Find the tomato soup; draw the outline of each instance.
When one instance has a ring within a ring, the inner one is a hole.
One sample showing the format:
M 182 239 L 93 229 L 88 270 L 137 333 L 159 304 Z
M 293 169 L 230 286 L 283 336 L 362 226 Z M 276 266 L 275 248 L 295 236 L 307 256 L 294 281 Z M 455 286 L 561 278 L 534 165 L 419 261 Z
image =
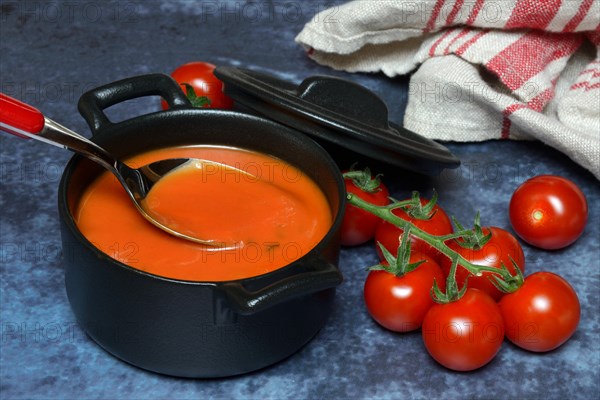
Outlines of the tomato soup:
M 220 281 L 240 279 L 260 275 L 282 267 L 300 258 L 314 247 L 331 228 L 332 214 L 326 198 L 315 182 L 295 167 L 275 157 L 238 148 L 210 146 L 194 146 L 162 149 L 138 155 L 125 162 L 135 168 L 160 160 L 172 158 L 194 158 L 213 161 L 185 167 L 168 175 L 153 187 L 145 200 L 147 207 L 198 237 L 225 243 L 224 247 L 206 246 L 173 236 L 154 226 L 141 215 L 114 176 L 108 172 L 103 173 L 85 190 L 74 213 L 76 223 L 85 237 L 104 253 L 134 268 L 164 277 L 195 281 Z

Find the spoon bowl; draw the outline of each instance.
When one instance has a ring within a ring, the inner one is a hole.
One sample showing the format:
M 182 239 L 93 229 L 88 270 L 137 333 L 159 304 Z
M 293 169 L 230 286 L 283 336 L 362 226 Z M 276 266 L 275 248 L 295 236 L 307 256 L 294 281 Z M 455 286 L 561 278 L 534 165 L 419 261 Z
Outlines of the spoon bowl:
M 112 173 L 116 177 L 128 194 L 137 209 L 146 219 L 157 227 L 177 237 L 208 246 L 223 247 L 230 245 L 220 241 L 196 237 L 188 233 L 183 233 L 163 216 L 153 212 L 150 208 L 145 206 L 144 200 L 154 185 L 167 175 L 181 168 L 192 167 L 196 168 L 205 164 L 251 176 L 249 173 L 231 166 L 213 161 L 193 158 L 181 158 L 160 160 L 143 166 L 139 168 L 132 168 L 114 157 L 107 151 L 93 142 L 48 118 L 35 108 L 0 92 L 0 129 L 17 136 L 24 138 L 31 138 L 76 152 L 99 164 Z

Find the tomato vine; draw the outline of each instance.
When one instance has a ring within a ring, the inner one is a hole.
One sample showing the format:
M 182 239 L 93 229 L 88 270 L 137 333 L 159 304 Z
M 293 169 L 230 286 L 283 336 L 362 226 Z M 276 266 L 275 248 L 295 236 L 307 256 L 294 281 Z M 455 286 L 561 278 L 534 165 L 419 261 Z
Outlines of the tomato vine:
M 410 222 L 395 215 L 392 210 L 409 206 L 416 206 L 415 197 L 409 200 L 399 201 L 395 201 L 388 205 L 384 206 L 378 206 L 370 203 L 351 193 L 347 193 L 347 197 L 348 203 L 373 214 L 383 220 L 398 226 L 412 235 L 422 240 L 449 258 L 456 261 L 457 264 L 465 268 L 473 275 L 479 276 L 484 272 L 489 272 L 498 275 L 500 279 L 507 283 L 514 281 L 514 278 L 506 268 L 502 269 L 474 264 L 470 262 L 457 252 L 450 248 L 445 242 L 452 239 L 462 238 L 467 241 L 477 235 L 477 229 L 462 229 L 447 235 L 439 236 L 432 235 L 420 229 Z

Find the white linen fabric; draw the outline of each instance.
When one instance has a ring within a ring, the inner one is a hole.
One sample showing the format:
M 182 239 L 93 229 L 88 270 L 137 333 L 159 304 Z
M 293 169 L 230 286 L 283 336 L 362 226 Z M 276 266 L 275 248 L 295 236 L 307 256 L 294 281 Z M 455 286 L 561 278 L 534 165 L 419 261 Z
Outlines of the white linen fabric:
M 353 72 L 381 72 L 391 77 L 412 72 L 404 123 L 405 127 L 433 139 L 449 141 L 479 141 L 495 139 L 539 140 L 565 153 L 600 179 L 600 2 L 591 0 L 428 0 L 356 0 L 321 12 L 306 25 L 296 38 L 313 60 L 333 68 Z

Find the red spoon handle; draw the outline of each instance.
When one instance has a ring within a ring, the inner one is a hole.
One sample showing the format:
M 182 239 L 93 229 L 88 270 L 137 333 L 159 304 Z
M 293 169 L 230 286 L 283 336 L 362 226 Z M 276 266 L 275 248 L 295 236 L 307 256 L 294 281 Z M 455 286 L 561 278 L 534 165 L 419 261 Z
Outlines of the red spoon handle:
M 0 92 L 0 128 L 5 131 L 25 138 L 24 134 L 37 134 L 41 132 L 45 124 L 45 120 L 43 115 L 40 111 L 33 107 L 17 100 Z

